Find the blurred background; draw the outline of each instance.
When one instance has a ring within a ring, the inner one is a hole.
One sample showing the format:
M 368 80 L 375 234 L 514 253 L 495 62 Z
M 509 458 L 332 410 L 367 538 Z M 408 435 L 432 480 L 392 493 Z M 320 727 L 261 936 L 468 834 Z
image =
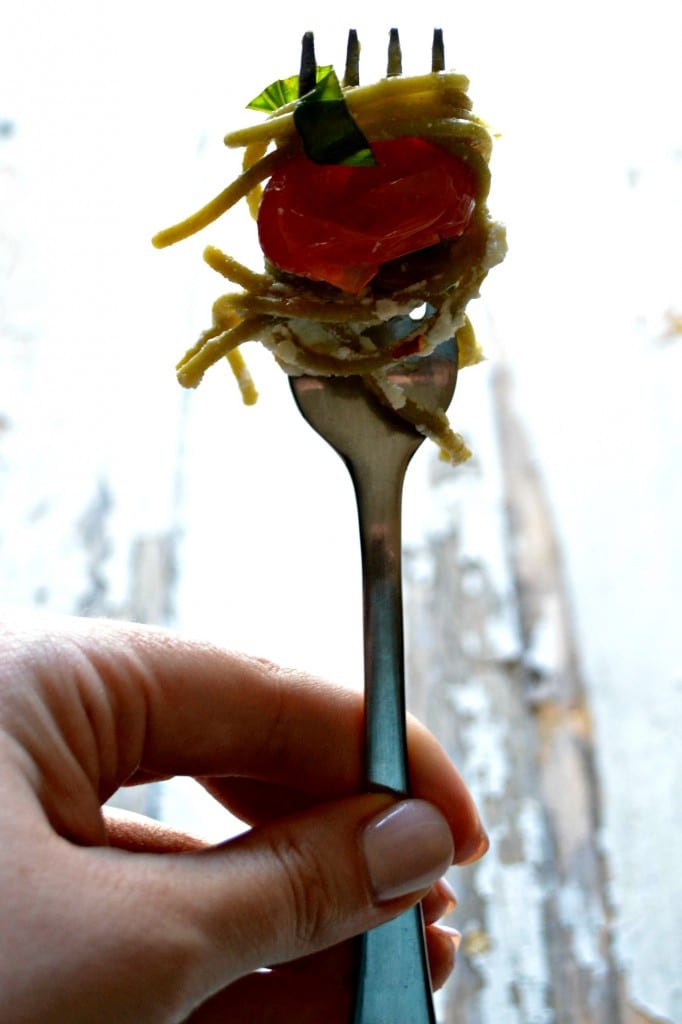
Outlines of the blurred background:
M 255 408 L 244 408 L 228 371 L 215 367 L 196 392 L 184 393 L 175 382 L 174 363 L 206 325 L 222 281 L 200 261 L 204 245 L 216 244 L 258 270 L 261 258 L 246 211 L 236 210 L 192 240 L 158 253 L 149 238 L 215 196 L 238 172 L 240 156 L 221 144 L 226 131 L 255 120 L 244 105 L 271 81 L 297 72 L 302 31 L 315 30 L 319 62 L 342 66 L 348 27 L 360 31 L 363 82 L 383 75 L 388 28 L 399 25 L 407 75 L 427 70 L 432 28 L 445 29 L 447 66 L 469 75 L 475 108 L 497 134 L 490 208 L 508 227 L 510 252 L 469 310 L 489 360 L 462 373 L 451 417 L 475 454 L 461 470 L 448 469 L 425 444 L 411 469 L 405 500 L 405 590 L 410 707 L 433 728 L 472 785 L 493 843 L 482 865 L 452 875 L 461 901 L 450 922 L 464 933 L 455 978 L 438 1003 L 442 1024 L 645 1024 L 682 1021 L 682 822 L 679 780 L 682 670 L 678 620 L 682 603 L 680 441 L 682 146 L 679 0 L 654 0 L 646 5 L 579 0 L 569 6 L 487 0 L 460 8 L 424 0 L 417 7 L 259 3 L 252 21 L 225 1 L 97 3 L 4 0 L 0 36 L 0 601 L 24 607 L 153 622 L 297 666 L 350 686 L 362 685 L 360 579 L 352 494 L 342 465 L 295 413 L 285 378 L 266 353 L 251 345 L 246 354 L 262 398 Z M 179 780 L 118 798 L 218 841 L 236 827 L 192 782 Z

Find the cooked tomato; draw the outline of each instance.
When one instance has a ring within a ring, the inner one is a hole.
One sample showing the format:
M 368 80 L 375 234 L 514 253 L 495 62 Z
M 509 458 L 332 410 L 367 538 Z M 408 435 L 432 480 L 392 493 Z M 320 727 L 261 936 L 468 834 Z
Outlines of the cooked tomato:
M 436 145 L 414 136 L 371 143 L 376 166 L 320 165 L 302 155 L 291 158 L 269 181 L 264 191 L 258 215 L 259 240 L 265 256 L 279 269 L 315 280 L 324 281 L 356 294 L 373 278 L 382 264 L 464 233 L 469 223 L 475 207 L 475 188 L 472 172 L 463 160 Z

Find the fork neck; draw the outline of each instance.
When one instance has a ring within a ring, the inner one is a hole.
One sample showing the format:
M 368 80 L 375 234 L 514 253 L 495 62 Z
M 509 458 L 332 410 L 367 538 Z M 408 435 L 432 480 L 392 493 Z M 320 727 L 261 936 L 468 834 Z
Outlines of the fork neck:
M 365 783 L 369 789 L 389 790 L 403 795 L 409 791 L 407 758 L 401 560 L 401 502 L 406 462 L 399 472 L 376 474 L 353 474 L 359 516 L 363 588 L 364 647 L 366 714 L 365 727 Z

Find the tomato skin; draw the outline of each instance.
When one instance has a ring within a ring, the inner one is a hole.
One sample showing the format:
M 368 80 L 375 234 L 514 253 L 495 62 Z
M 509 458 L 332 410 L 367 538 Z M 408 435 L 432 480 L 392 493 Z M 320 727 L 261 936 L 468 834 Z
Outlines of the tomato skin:
M 464 233 L 475 209 L 475 186 L 472 171 L 463 160 L 436 145 L 414 136 L 371 143 L 377 166 L 361 167 L 316 164 L 303 155 L 294 156 L 270 179 L 264 191 L 258 215 L 259 240 L 265 256 L 281 270 L 330 284 L 357 295 L 373 278 L 382 264 Z

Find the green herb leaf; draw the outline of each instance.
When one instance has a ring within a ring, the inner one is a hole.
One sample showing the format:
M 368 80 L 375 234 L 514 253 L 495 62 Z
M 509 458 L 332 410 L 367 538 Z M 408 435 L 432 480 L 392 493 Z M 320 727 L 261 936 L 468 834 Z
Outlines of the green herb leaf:
M 272 83 L 247 105 L 247 109 L 251 109 L 270 113 L 289 103 L 297 101 L 299 97 L 299 76 L 295 75 L 285 79 L 278 80 Z M 319 84 L 332 70 L 332 66 L 322 66 L 317 68 L 316 79 Z
M 345 100 L 341 86 L 334 70 L 328 67 L 322 76 L 318 75 L 317 87 L 301 98 L 294 110 L 294 123 L 303 143 L 304 150 L 309 159 L 321 164 L 342 164 L 354 166 L 371 166 L 376 164 L 368 142 L 351 115 Z

